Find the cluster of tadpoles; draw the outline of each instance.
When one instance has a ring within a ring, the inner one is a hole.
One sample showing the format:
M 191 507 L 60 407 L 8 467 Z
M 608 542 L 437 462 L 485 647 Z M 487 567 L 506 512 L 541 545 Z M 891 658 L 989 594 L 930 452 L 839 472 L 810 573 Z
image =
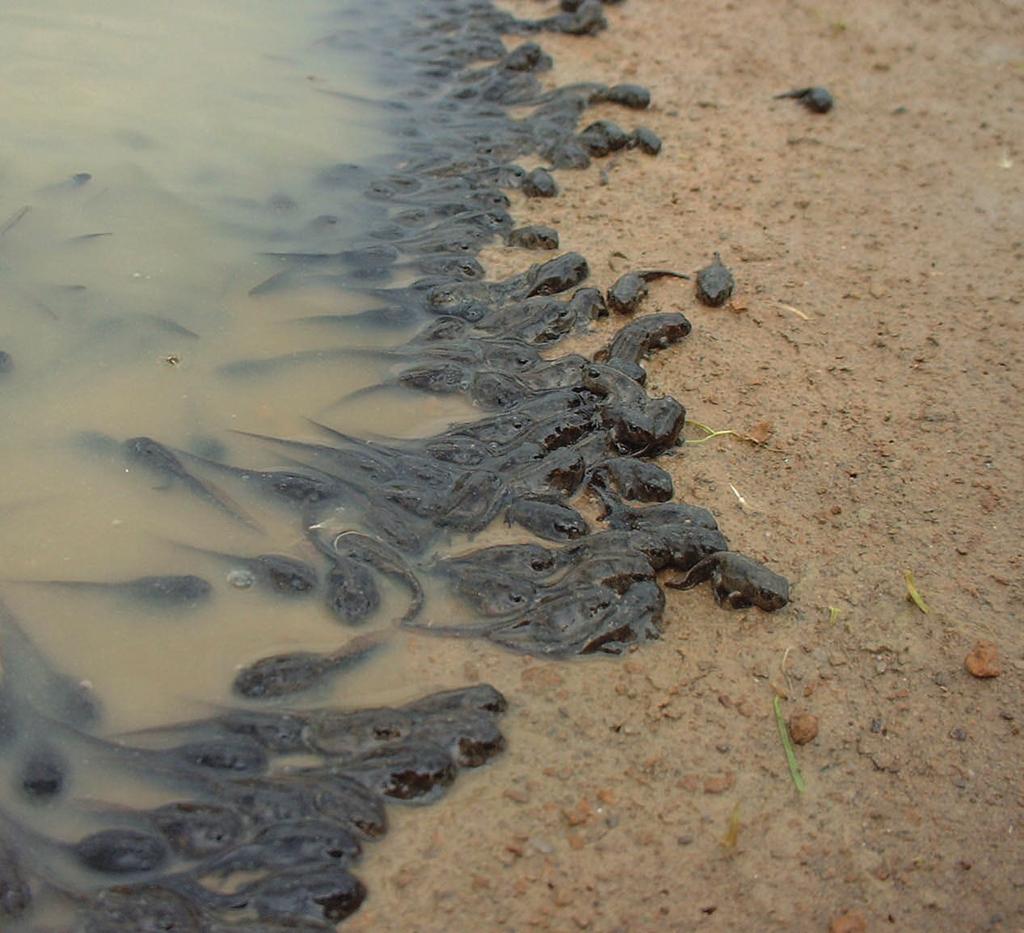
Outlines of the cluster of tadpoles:
M 420 803 L 436 799 L 454 780 L 459 769 L 479 767 L 505 746 L 496 719 L 505 707 L 504 697 L 486 684 L 434 694 L 400 707 L 343 711 L 331 708 L 260 711 L 230 710 L 213 717 L 136 734 L 147 744 L 115 742 L 94 735 L 103 716 L 90 688 L 52 666 L 6 609 L 0 606 L 0 645 L 5 673 L 0 685 L 0 758 L 13 775 L 13 800 L 0 809 L 0 918 L 16 919 L 27 913 L 42 888 L 75 912 L 75 929 L 93 933 L 133 930 L 328 929 L 358 908 L 367 891 L 351 871 L 365 844 L 385 834 L 387 802 Z M 73 801 L 75 784 L 96 770 L 131 775 L 165 791 L 169 801 L 147 810 L 93 800 L 89 805 Z M 103 827 L 69 842 L 52 838 L 29 825 L 31 814 L 41 806 L 70 808 L 68 816 Z
M 662 144 L 647 127 L 624 130 L 608 118 L 577 127 L 591 105 L 648 108 L 651 96 L 642 86 L 587 84 L 546 91 L 536 77 L 551 61 L 532 41 L 507 52 L 499 36 L 548 29 L 588 35 L 605 26 L 600 2 L 565 2 L 553 17 L 524 23 L 479 0 L 438 0 L 388 20 L 382 54 L 390 120 L 405 149 L 389 168 L 335 165 L 320 178 L 326 198 L 344 187 L 364 192 L 371 221 L 355 242 L 338 243 L 338 226 L 325 214 L 305 227 L 326 237 L 322 251 L 275 253 L 284 268 L 251 294 L 327 281 L 367 297 L 365 312 L 312 319 L 342 335 L 340 345 L 266 360 L 243 360 L 223 368 L 223 378 L 248 377 L 306 361 L 375 356 L 392 366 L 391 379 L 370 390 L 460 396 L 476 405 L 480 418 L 416 440 L 366 440 L 311 420 L 309 439 L 250 437 L 270 447 L 286 466 L 254 469 L 229 465 L 146 438 L 88 440 L 122 457 L 130 472 L 146 470 L 253 529 L 260 525 L 226 490 L 235 484 L 291 509 L 320 564 L 272 552 L 241 556 L 193 548 L 201 558 L 228 566 L 227 582 L 296 598 L 315 598 L 354 635 L 335 652 L 294 652 L 261 658 L 240 668 L 232 687 L 238 699 L 265 704 L 159 730 L 132 746 L 95 737 L 98 711 L 88 690 L 47 665 L 9 616 L 0 650 L 38 672 L 33 681 L 4 676 L 1 752 L 12 764 L 23 805 L 66 798 L 78 754 L 182 792 L 180 798 L 146 812 L 110 806 L 88 815 L 106 827 L 71 843 L 45 839 L 12 812 L 0 814 L 0 917 L 24 913 L 36 884 L 54 889 L 76 907 L 84 931 L 322 929 L 357 909 L 366 891 L 349 870 L 364 842 L 383 833 L 385 800 L 433 800 L 461 768 L 480 765 L 503 746 L 495 720 L 505 701 L 486 685 L 436 694 L 399 708 L 355 711 L 279 708 L 385 645 L 387 629 L 358 630 L 381 614 L 381 577 L 397 582 L 408 599 L 397 626 L 434 635 L 480 637 L 520 652 L 557 657 L 621 650 L 660 634 L 665 598 L 660 583 L 686 588 L 707 581 L 721 605 L 773 611 L 788 602 L 788 581 L 730 547 L 710 511 L 673 500 L 673 479 L 652 459 L 680 444 L 686 409 L 676 400 L 647 393 L 645 359 L 687 337 L 692 325 L 679 311 L 640 314 L 653 280 L 689 276 L 661 268 L 628 272 L 605 291 L 588 285 L 589 267 L 583 256 L 569 252 L 499 282 L 486 281 L 475 253 L 498 236 L 517 248 L 557 250 L 558 233 L 547 226 L 514 227 L 506 187 L 535 198 L 558 195 L 551 169 L 581 169 L 614 152 L 635 148 L 654 156 Z M 155 604 L 192 605 L 212 592 L 204 578 L 144 577 L 114 585 L 116 593 Z M 594 356 L 554 353 L 558 342 L 615 314 L 624 324 Z M 696 276 L 696 297 L 714 307 L 730 299 L 734 279 L 717 254 Z M 439 582 L 472 613 L 465 625 L 431 618 L 424 581 Z M 501 523 L 516 526 L 535 540 L 453 552 L 450 546 Z M 415 337 L 391 350 L 351 347 L 352 333 L 415 326 Z M 548 166 L 527 172 L 511 159 L 538 152 Z M 405 287 L 388 286 L 393 273 L 420 275 Z

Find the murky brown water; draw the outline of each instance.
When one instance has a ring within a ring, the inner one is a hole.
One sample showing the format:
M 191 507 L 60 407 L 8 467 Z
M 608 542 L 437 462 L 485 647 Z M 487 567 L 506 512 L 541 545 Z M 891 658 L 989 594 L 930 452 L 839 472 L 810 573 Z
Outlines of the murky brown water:
M 347 393 L 387 378 L 387 366 L 374 358 L 326 356 L 251 372 L 231 372 L 229 364 L 308 350 L 399 343 L 408 333 L 397 328 L 385 334 L 302 318 L 370 309 L 376 299 L 326 285 L 251 296 L 250 290 L 283 268 L 267 251 L 337 248 L 361 221 L 346 193 L 317 184 L 318 174 L 338 161 L 368 163 L 386 142 L 373 113 L 329 92 L 371 93 L 359 61 L 319 42 L 334 29 L 352 25 L 351 9 L 318 0 L 285 5 L 267 0 L 208 4 L 189 1 L 160 11 L 119 0 L 89 5 L 50 0 L 46 4 L 8 3 L 0 14 L 0 83 L 5 101 L 4 131 L 0 137 L 0 273 L 0 348 L 10 353 L 14 368 L 0 378 L 2 486 L 0 490 L 0 546 L 5 580 L 122 580 L 146 574 L 195 573 L 214 583 L 214 598 L 192 610 L 152 610 L 98 593 L 4 582 L 1 596 L 41 649 L 61 667 L 93 682 L 105 706 L 105 729 L 115 732 L 211 712 L 211 704 L 226 703 L 235 667 L 277 650 L 334 648 L 348 636 L 317 599 L 286 601 L 227 584 L 232 565 L 182 548 L 181 543 L 240 555 L 272 550 L 312 559 L 313 553 L 284 509 L 248 492 L 230 477 L 207 473 L 261 529 L 253 530 L 151 474 L 128 468 L 104 439 L 148 435 L 176 448 L 251 465 L 281 468 L 282 459 L 232 428 L 281 435 L 308 433 L 307 416 L 329 417 L 332 426 L 357 433 L 414 434 L 442 426 L 462 410 L 457 402 L 373 393 L 350 405 L 332 403 Z M 345 702 L 385 701 L 402 681 L 399 644 L 344 681 Z M 394 616 L 401 594 L 386 591 L 382 621 Z

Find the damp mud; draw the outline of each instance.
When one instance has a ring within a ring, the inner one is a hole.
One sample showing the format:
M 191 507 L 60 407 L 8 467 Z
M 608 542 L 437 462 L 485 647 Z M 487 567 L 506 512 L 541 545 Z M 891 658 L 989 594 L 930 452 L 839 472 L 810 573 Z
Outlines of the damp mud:
M 508 922 L 504 878 L 566 890 L 564 867 L 619 828 L 624 788 L 655 775 L 663 757 L 624 747 L 679 711 L 674 702 L 714 671 L 704 659 L 681 685 L 659 644 L 681 604 L 707 624 L 753 631 L 790 617 L 792 558 L 711 501 L 678 468 L 711 448 L 690 442 L 732 437 L 756 454 L 777 454 L 767 422 L 740 433 L 687 424 L 688 386 L 663 376 L 715 318 L 745 310 L 728 237 L 631 259 L 557 219 L 584 178 L 655 167 L 665 123 L 631 68 L 560 74 L 545 48 L 603 42 L 609 21 L 630 14 L 594 1 L 504 11 L 478 1 L 381 4 L 369 15 L 313 4 L 279 24 L 270 5 L 236 31 L 230 9 L 161 21 L 111 8 L 96 41 L 61 52 L 59 37 L 96 28 L 94 20 L 11 15 L 24 49 L 81 66 L 73 87 L 89 94 L 30 120 L 8 160 L 11 182 L 0 256 L 12 295 L 2 375 L 11 473 L 25 479 L 8 497 L 0 643 L 3 710 L 0 907 L 19 929 L 324 929 L 344 920 L 362 927 L 439 928 L 446 908 L 495 895 L 492 927 Z M 461 872 L 453 895 L 432 862 L 461 813 L 480 846 L 501 839 L 497 863 Z M 538 783 L 571 778 L 552 743 L 571 755 L 588 791 L 576 802 L 540 801 L 567 833 L 529 832 Z M 123 80 L 152 49 L 206 42 L 217 74 L 153 67 L 151 83 Z M 650 655 L 656 719 L 622 712 Z M 589 906 L 556 896 L 581 929 L 594 923 L 604 881 L 595 877 Z M 83 140 L 79 164 L 50 167 L 54 135 Z M 679 784 L 730 796 L 737 776 L 729 771 Z M 721 847 L 731 856 L 745 823 L 735 799 Z M 625 928 L 657 928 L 652 901 L 621 920 Z M 633 807 L 627 828 L 640 848 L 658 840 Z M 154 88 L 181 92 L 182 114 L 153 103 Z M 721 692 L 720 706 L 753 717 L 754 705 Z M 431 890 L 432 919 L 404 895 Z M 748 484 L 727 484 L 746 515 Z M 785 655 L 775 693 L 791 696 Z M 24 74 L 26 109 L 40 80 Z M 748 553 L 729 544 L 735 527 Z

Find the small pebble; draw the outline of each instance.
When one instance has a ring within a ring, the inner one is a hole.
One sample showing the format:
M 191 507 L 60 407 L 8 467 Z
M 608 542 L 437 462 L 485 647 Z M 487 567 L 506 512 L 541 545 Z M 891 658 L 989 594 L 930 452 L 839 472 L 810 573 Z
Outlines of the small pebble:
M 723 774 L 706 778 L 703 785 L 704 794 L 719 794 L 724 793 L 729 790 L 735 785 L 736 779 L 735 773 L 730 771 Z
M 851 910 L 838 915 L 832 919 L 829 928 L 829 933 L 866 933 L 867 929 L 867 923 L 863 914 L 859 911 L 855 910 Z
M 965 659 L 965 667 L 972 676 L 983 679 L 998 677 L 1003 672 L 997 648 L 994 643 L 986 641 L 978 641 Z
M 510 787 L 503 790 L 503 795 L 505 798 L 517 803 L 523 804 L 528 802 L 529 796 L 525 790 L 517 787 Z
M 792 741 L 798 745 L 806 745 L 817 737 L 819 729 L 818 718 L 808 712 L 796 711 L 789 717 L 789 731 Z

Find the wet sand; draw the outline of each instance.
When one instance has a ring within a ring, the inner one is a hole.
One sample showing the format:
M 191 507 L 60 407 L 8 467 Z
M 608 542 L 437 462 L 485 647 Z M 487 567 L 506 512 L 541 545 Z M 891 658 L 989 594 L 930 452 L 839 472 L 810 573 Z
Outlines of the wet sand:
M 372 896 L 346 930 L 806 930 L 855 929 L 859 913 L 869 929 L 1016 929 L 1024 920 L 1021 880 L 1022 563 L 1021 380 L 1021 10 L 1009 3 L 954 4 L 711 4 L 632 0 L 605 9 L 613 27 L 595 39 L 542 36 L 556 63 L 551 82 L 631 80 L 650 85 L 656 104 L 642 117 L 666 142 L 656 160 L 633 154 L 559 176 L 560 199 L 514 202 L 517 221 L 554 223 L 566 248 L 587 254 L 597 283 L 606 287 L 626 268 L 664 266 L 695 272 L 719 249 L 739 281 L 731 307 L 704 309 L 686 284 L 656 283 L 647 311 L 682 309 L 695 323 L 688 341 L 649 362 L 651 391 L 675 394 L 697 422 L 750 434 L 766 421 L 772 430 L 763 447 L 724 435 L 660 461 L 675 475 L 677 498 L 711 507 L 735 547 L 767 561 L 794 581 L 794 603 L 774 616 L 717 609 L 705 589 L 669 593 L 665 636 L 624 659 L 544 663 L 470 643 L 416 645 L 416 675 L 439 685 L 480 676 L 510 697 L 508 754 L 428 812 L 397 814 L 392 833 L 363 863 Z M 772 710 L 776 694 L 786 716 L 801 709 L 819 717 L 819 736 L 797 752 L 807 792 L 794 791 Z M 838 104 L 824 117 L 771 95 L 812 83 L 828 85 Z M 1002 675 L 982 681 L 966 673 L 963 660 L 978 639 L 996 643 Z M 522 255 L 497 249 L 484 255 L 492 278 L 522 266 Z M 905 570 L 911 570 L 930 611 L 925 615 L 906 599 Z M 535 16 L 551 5 L 523 2 L 514 11 Z M 596 348 L 608 338 L 600 331 L 580 347 Z

